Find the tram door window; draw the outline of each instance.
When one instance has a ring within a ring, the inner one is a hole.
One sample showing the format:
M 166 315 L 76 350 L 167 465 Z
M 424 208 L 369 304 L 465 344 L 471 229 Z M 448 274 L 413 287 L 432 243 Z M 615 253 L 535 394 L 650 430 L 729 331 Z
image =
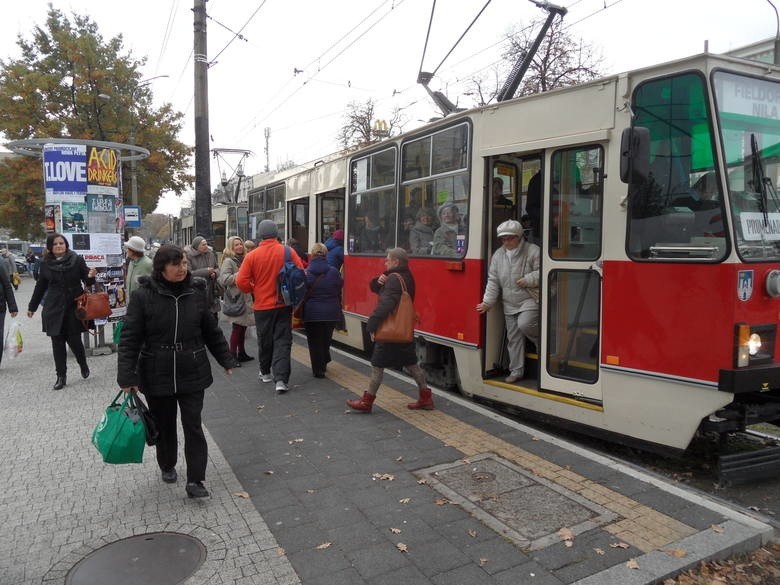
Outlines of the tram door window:
M 552 376 L 590 383 L 596 382 L 598 378 L 598 363 L 600 328 L 599 324 L 601 287 L 598 274 L 593 271 L 554 270 L 549 274 L 548 309 L 548 345 L 547 370 Z
M 727 245 L 723 219 L 725 215 L 724 203 L 717 178 L 711 118 L 703 79 L 699 74 L 687 73 L 641 84 L 635 91 L 632 108 L 636 113 L 634 124 L 648 129 L 650 133 L 650 171 L 648 180 L 641 184 L 631 184 L 629 191 L 629 217 L 628 254 L 635 259 L 699 259 L 703 261 L 720 261 L 725 257 Z M 749 143 L 743 143 L 741 134 L 738 143 L 749 150 Z
M 309 200 L 306 198 L 292 201 L 288 203 L 288 220 L 290 228 L 289 234 L 289 238 L 294 239 L 304 252 L 308 252 L 310 246 L 308 234 L 309 232 Z
M 469 124 L 463 123 L 408 142 L 402 146 L 401 175 L 402 185 L 400 193 L 397 244 L 417 256 L 433 255 L 449 257 L 461 257 L 465 255 L 467 242 L 469 177 L 468 161 L 469 143 Z
M 601 256 L 603 173 L 603 149 L 599 146 L 588 146 L 556 151 L 552 157 L 550 172 L 551 179 L 548 238 L 550 255 L 557 260 L 595 260 Z
M 213 243 L 211 242 L 214 252 L 219 255 L 224 250 L 226 241 L 226 221 L 219 221 L 217 222 L 212 222 Z
M 334 195 L 324 195 L 319 198 L 319 213 L 320 223 L 318 231 L 318 241 L 323 243 L 332 236 L 333 232 L 339 229 L 344 229 L 344 212 L 345 208 L 343 193 Z
M 384 254 L 387 247 L 395 247 L 396 217 L 396 148 L 389 148 L 351 161 L 350 168 L 349 221 L 347 237 L 348 253 Z

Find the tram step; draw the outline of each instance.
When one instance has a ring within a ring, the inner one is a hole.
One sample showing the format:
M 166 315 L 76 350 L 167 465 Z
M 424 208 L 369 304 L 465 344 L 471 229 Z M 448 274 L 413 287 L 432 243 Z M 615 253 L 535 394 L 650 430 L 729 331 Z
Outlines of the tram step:
M 718 464 L 718 480 L 721 486 L 726 487 L 742 484 L 752 481 L 777 476 L 780 471 L 780 447 L 766 447 L 758 450 L 719 456 Z

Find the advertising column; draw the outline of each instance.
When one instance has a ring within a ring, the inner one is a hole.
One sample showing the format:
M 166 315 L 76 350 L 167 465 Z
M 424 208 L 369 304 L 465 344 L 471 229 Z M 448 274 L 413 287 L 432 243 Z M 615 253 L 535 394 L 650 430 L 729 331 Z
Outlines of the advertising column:
M 43 148 L 43 157 L 45 192 L 44 214 L 46 231 L 63 233 L 73 251 L 83 256 L 88 266 L 97 270 L 96 282 L 108 293 L 112 311 L 108 321 L 117 321 L 126 312 L 126 299 L 124 294 L 121 207 L 121 165 L 119 161 L 119 153 L 116 149 L 80 144 L 46 144 Z M 107 320 L 99 320 L 96 325 L 104 324 Z

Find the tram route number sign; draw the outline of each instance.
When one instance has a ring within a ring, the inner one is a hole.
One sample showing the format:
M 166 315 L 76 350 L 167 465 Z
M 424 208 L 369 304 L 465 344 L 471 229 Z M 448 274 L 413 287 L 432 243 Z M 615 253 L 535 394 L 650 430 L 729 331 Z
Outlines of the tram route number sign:
M 141 206 L 124 206 L 124 211 L 125 227 L 132 228 L 141 228 Z

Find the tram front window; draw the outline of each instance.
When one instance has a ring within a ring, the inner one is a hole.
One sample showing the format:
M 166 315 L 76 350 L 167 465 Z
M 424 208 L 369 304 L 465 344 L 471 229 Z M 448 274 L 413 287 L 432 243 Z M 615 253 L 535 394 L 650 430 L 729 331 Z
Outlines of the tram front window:
M 628 250 L 631 257 L 638 260 L 663 260 L 712 262 L 722 260 L 726 253 L 725 210 L 716 161 L 712 129 L 704 78 L 693 72 L 642 83 L 634 92 L 635 125 L 647 128 L 650 133 L 650 171 L 648 180 L 641 184 L 632 184 L 629 193 L 629 227 Z
M 780 259 L 780 201 L 776 189 L 780 173 L 780 83 L 773 81 L 719 71 L 712 75 L 727 172 L 727 181 L 730 194 L 737 251 L 744 261 L 776 261 Z

